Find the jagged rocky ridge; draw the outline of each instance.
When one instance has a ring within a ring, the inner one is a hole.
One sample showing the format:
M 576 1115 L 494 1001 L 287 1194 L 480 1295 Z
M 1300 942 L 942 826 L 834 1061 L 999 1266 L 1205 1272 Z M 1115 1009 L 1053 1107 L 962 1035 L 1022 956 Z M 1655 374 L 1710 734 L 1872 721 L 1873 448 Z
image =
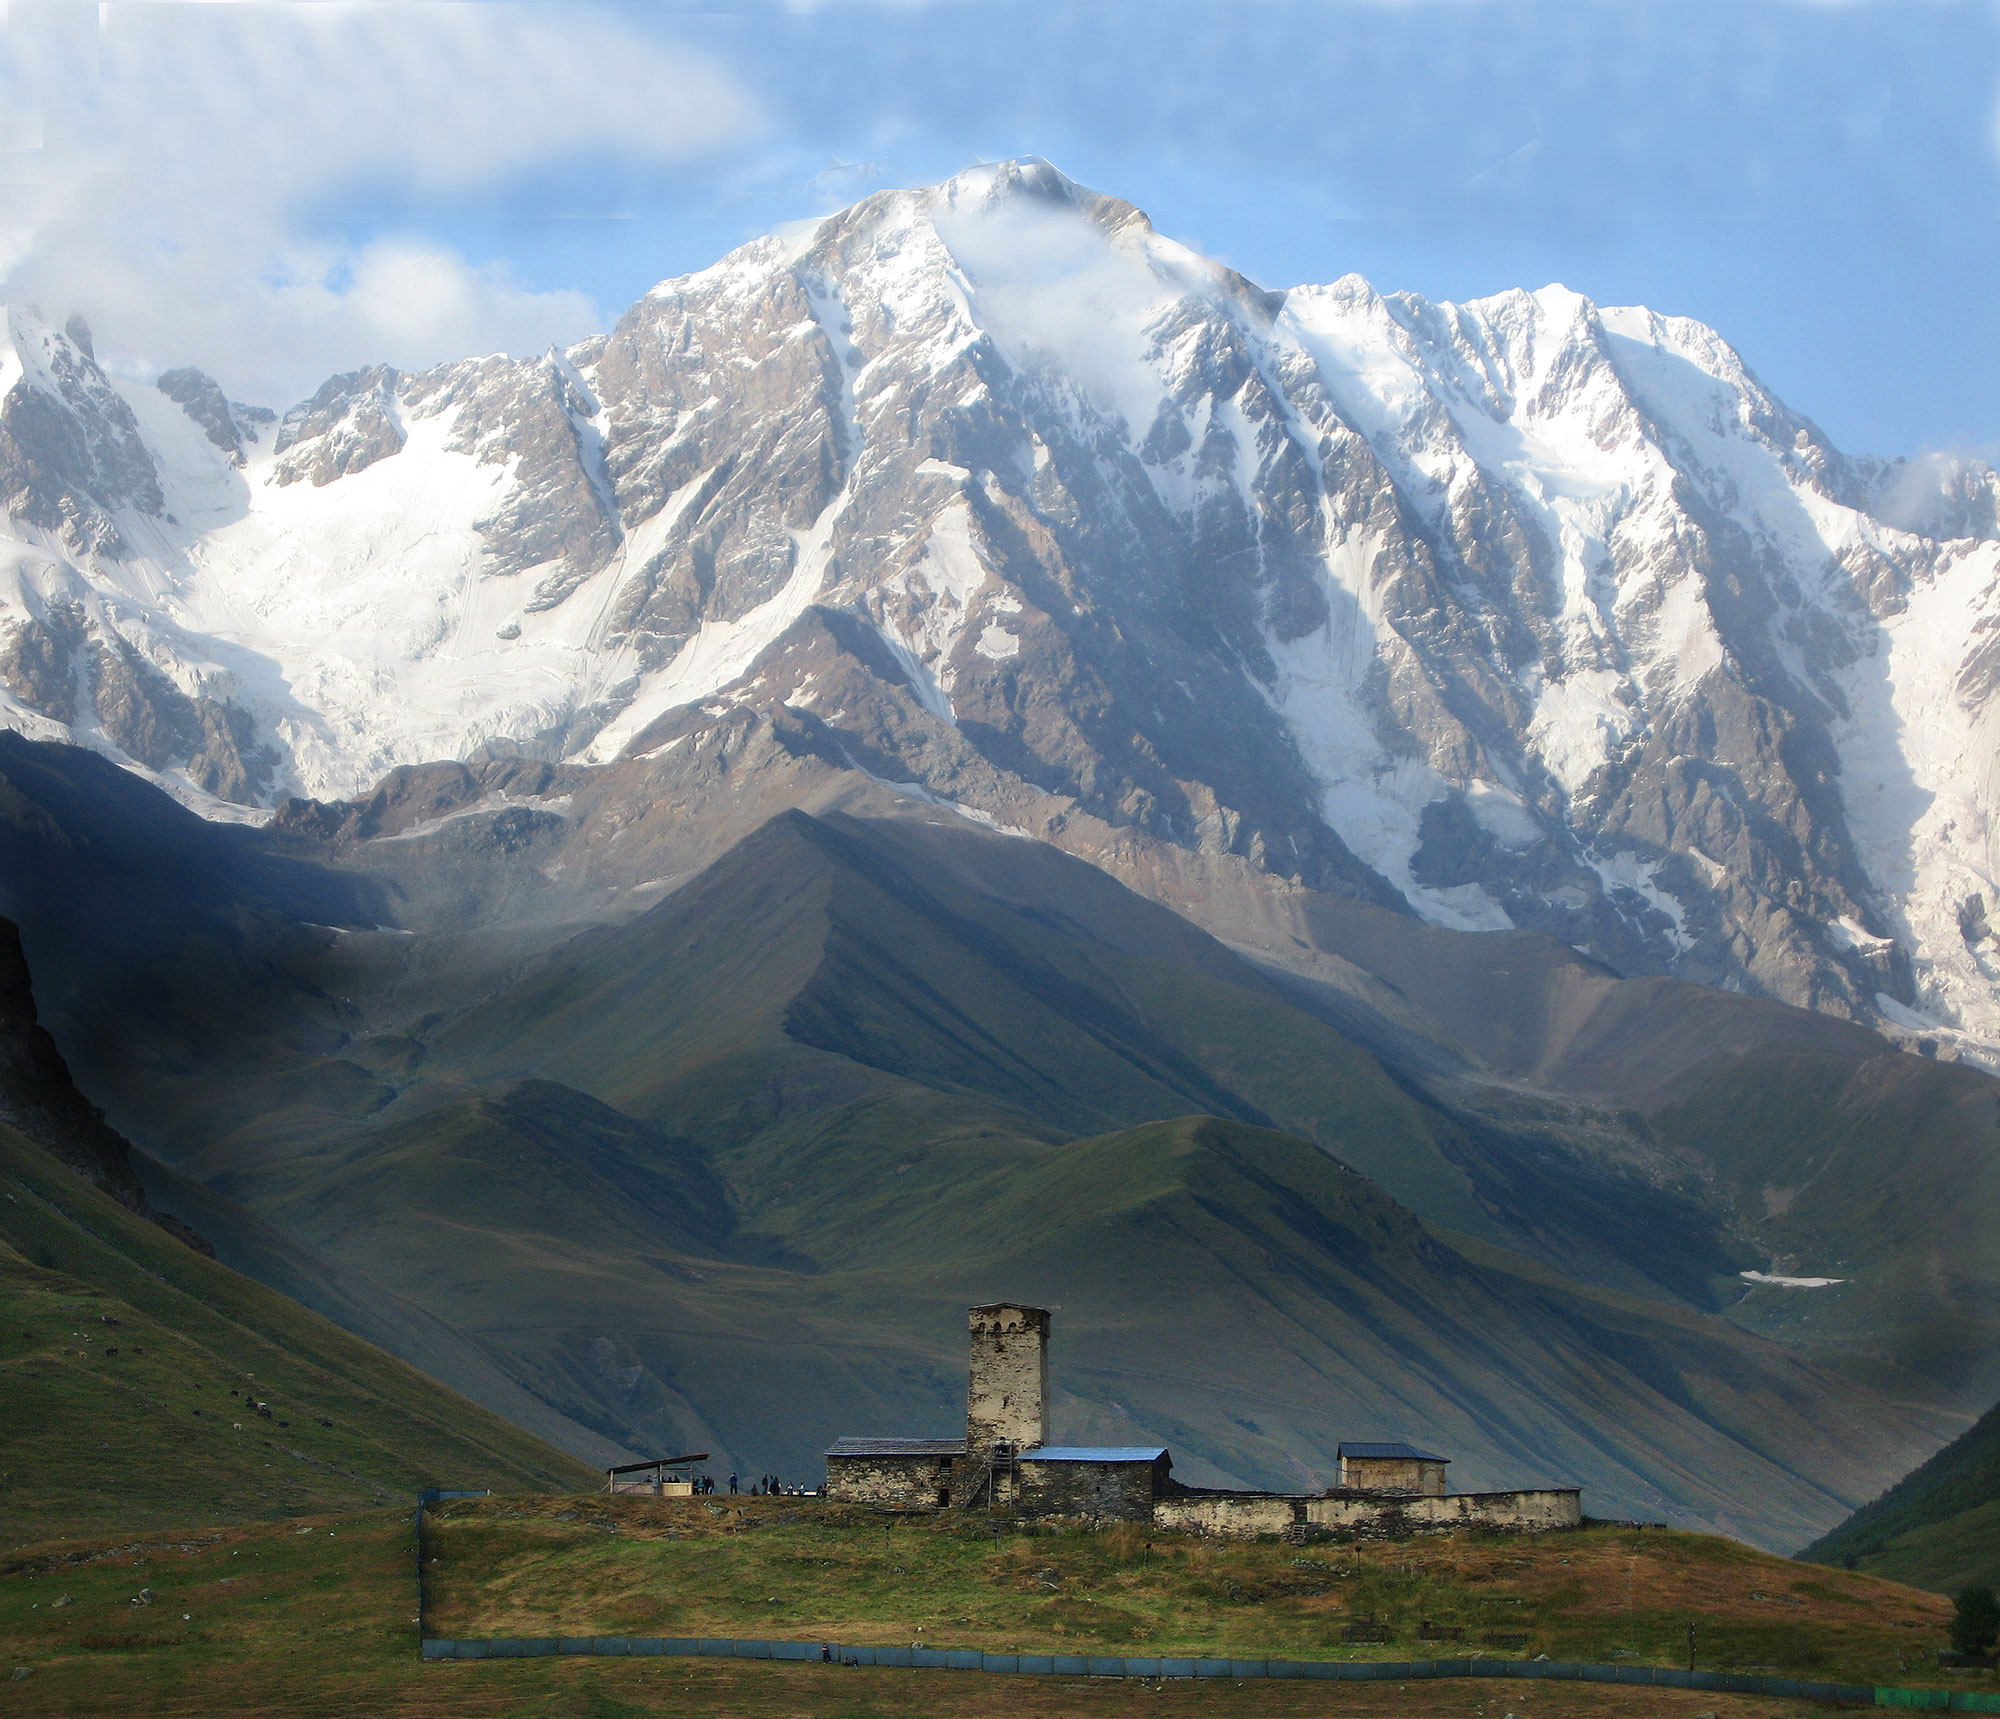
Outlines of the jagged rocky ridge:
M 930 191 L 886 193 L 653 290 L 608 335 L 535 360 L 477 359 L 412 376 L 377 367 L 333 379 L 262 441 L 255 417 L 185 370 L 148 389 L 109 378 L 82 339 L 16 311 L 0 373 L 0 487 L 12 522 L 0 574 L 0 677 L 12 726 L 99 746 L 211 811 L 354 795 L 395 765 L 514 752 L 579 767 L 761 734 L 745 755 L 821 759 L 1080 852 L 1200 916 L 1205 889 L 1175 897 L 1165 878 L 1225 873 L 1404 904 L 1441 926 L 1542 928 L 1628 972 L 1667 972 L 1867 1019 L 1948 1052 L 2000 1045 L 1993 927 L 1995 476 L 1980 465 L 1888 465 L 1844 457 L 1704 326 L 1546 288 L 1455 306 L 1378 293 L 1357 277 L 1274 295 L 1158 236 L 1138 211 L 1027 161 L 972 171 Z

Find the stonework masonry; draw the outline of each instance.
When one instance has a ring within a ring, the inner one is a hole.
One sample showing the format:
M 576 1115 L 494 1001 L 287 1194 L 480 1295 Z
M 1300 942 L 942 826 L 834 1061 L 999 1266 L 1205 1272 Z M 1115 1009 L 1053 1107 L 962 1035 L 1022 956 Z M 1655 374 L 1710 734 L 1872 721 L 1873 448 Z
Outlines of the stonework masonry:
M 964 1446 L 955 1440 L 927 1440 L 850 1438 L 837 1441 L 826 1454 L 829 1495 L 849 1501 L 900 1510 L 931 1510 L 949 1504 L 955 1467 L 963 1468 Z
M 1170 1460 L 1163 1451 L 1157 1459 L 1116 1461 L 1036 1460 L 1031 1452 L 1020 1458 L 1020 1496 L 1033 1500 L 1037 1515 L 1106 1520 L 1153 1521 L 1160 1495 L 1172 1485 L 1168 1475 Z
M 1184 1491 L 1162 1498 L 1153 1510 L 1155 1524 L 1228 1538 L 1245 1538 L 1317 1529 L 1343 1539 L 1397 1539 L 1474 1527 L 1530 1532 L 1579 1527 L 1583 1521 L 1578 1488 L 1542 1488 L 1492 1493 L 1392 1496 L 1335 1492 L 1318 1496 Z
M 1001 1441 L 1021 1450 L 1046 1443 L 1050 1314 L 1042 1309 L 999 1302 L 969 1309 L 970 1369 L 967 1407 L 967 1450 L 975 1456 Z
M 867 1458 L 829 1458 L 829 1492 L 849 1500 L 897 1509 L 935 1509 L 948 1502 L 953 1459 L 946 1457 L 925 1459 Z
M 1340 1489 L 1372 1493 L 1442 1495 L 1446 1492 L 1445 1471 L 1448 1460 L 1401 1443 L 1341 1444 L 1337 1450 Z

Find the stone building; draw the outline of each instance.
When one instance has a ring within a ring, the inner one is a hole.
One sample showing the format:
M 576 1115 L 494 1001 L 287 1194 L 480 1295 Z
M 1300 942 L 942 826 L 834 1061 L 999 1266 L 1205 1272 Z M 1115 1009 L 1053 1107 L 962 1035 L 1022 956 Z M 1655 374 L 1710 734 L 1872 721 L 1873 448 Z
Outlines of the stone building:
M 1004 1441 L 1023 1449 L 1047 1442 L 1048 1347 L 1052 1317 L 1046 1310 L 1008 1304 L 994 1304 L 968 1309 L 969 1351 L 967 1438 L 969 1448 L 980 1449 Z
M 1479 1526 L 1529 1531 L 1578 1526 L 1582 1520 L 1579 1489 L 1564 1487 L 1453 1495 L 1445 1493 L 1445 1459 L 1400 1443 L 1340 1444 L 1340 1484 L 1319 1494 L 1287 1494 L 1189 1487 L 1173 1479 L 1171 1454 L 1163 1447 L 1057 1446 L 1047 1442 L 1049 1312 L 1024 1305 L 995 1302 L 968 1312 L 970 1357 L 965 1436 L 957 1439 L 841 1438 L 826 1451 L 828 1497 L 895 1510 L 987 1509 L 1034 1516 L 1141 1521 L 1227 1536 L 1385 1538 Z
M 952 1501 L 952 1474 L 955 1463 L 962 1467 L 966 1441 L 898 1438 L 841 1438 L 826 1452 L 828 1496 L 898 1509 L 931 1509 L 948 1507 Z
M 1341 1489 L 1378 1494 L 1444 1496 L 1447 1459 L 1422 1452 L 1405 1443 L 1342 1443 L 1337 1448 Z
M 1049 1311 L 1005 1302 L 971 1308 L 968 1313 L 970 1356 L 965 1438 L 952 1440 L 841 1438 L 826 1453 L 829 1497 L 899 1509 L 988 1508 L 1031 1514 L 1146 1520 L 1170 1484 L 1171 1457 L 1164 1447 L 1060 1447 L 1047 1444 Z

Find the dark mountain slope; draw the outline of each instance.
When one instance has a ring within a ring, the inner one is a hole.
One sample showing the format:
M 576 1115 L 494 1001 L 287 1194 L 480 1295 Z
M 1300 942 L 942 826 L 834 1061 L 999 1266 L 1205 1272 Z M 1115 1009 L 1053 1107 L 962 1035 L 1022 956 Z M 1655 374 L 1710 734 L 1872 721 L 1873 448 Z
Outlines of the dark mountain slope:
M 343 1006 L 320 986 L 314 968 L 332 926 L 370 926 L 395 920 L 387 893 L 377 878 L 343 873 L 275 847 L 254 829 L 203 821 L 145 782 L 81 749 L 40 745 L 0 732 L 0 910 L 15 919 L 36 978 L 40 1009 L 85 1090 L 113 1105 L 126 1089 L 147 1079 L 170 1085 L 202 1068 L 223 1044 L 295 1047 L 321 1053 L 339 1041 Z
M 1336 1148 L 1455 1171 L 1439 1140 L 1452 1132 L 1361 1052 L 1211 940 L 1074 861 L 1034 848 L 1003 898 L 971 887 L 1002 846 L 994 837 L 789 815 L 774 821 L 653 911 L 576 937 L 423 1039 L 420 1076 L 396 1100 L 314 1143 L 302 1113 L 275 1135 L 267 1116 L 186 1160 L 309 1246 L 432 1309 L 563 1413 L 635 1446 L 694 1442 L 744 1467 L 808 1468 L 831 1430 L 948 1415 L 958 1386 L 951 1310 L 1009 1284 L 1053 1282 L 1105 1383 L 1071 1387 L 1107 1435 L 1171 1437 L 1198 1474 L 1275 1482 L 1330 1463 L 1333 1440 L 1387 1418 L 1467 1453 L 1466 1473 L 1497 1482 L 1524 1465 L 1587 1475 L 1608 1509 L 1691 1511 L 1781 1541 L 1827 1509 L 1828 1494 L 1925 1432 L 1882 1403 L 1858 1413 L 1828 1377 L 1713 1322 L 1596 1297 L 1497 1252 L 1481 1267 L 1436 1241 L 1380 1190 L 1302 1140 L 1255 1126 L 1162 1124 L 1064 1145 L 1079 1119 L 1204 1103 L 1246 1119 L 1300 1113 Z M 714 1223 L 676 1138 L 698 1141 L 731 1193 L 731 1224 Z M 593 1130 L 649 1145 L 650 1159 L 577 1144 Z M 682 1191 L 649 1205 L 648 1177 L 683 1175 Z M 1236 1424 L 1244 1404 L 1286 1405 L 1276 1420 Z M 1842 1425 L 1837 1458 L 1809 1437 L 1814 1424 Z M 533 1126 L 545 1106 L 557 1106 L 564 1129 Z M 1726 1500 L 1751 1491 L 1766 1501 L 1746 1514 Z
M 214 1262 L 209 1244 L 152 1205 L 140 1183 L 147 1165 L 74 1088 L 60 1054 L 36 1020 L 29 975 L 10 921 L 0 920 L 0 1267 L 0 1448 L 6 1452 L 0 1531 L 27 1536 L 99 1521 L 133 1528 L 352 1506 L 460 1475 L 470 1483 L 544 1489 L 589 1482 L 588 1469 L 269 1288 Z M 199 1215 L 226 1218 L 226 1202 L 209 1201 Z
M 143 1155 L 137 1162 L 150 1202 L 196 1228 L 222 1263 L 405 1362 L 550 1445 L 595 1466 L 626 1460 L 637 1453 L 572 1419 L 510 1378 L 477 1343 L 421 1306 L 353 1268 L 339 1264 L 218 1193 Z
M 2000 1585 L 2000 1406 L 1996 1406 L 1951 1444 L 1799 1555 L 1811 1561 L 1863 1569 L 1915 1585 L 1950 1592 L 1969 1584 Z
M 1780 1371 L 1723 1325 L 1641 1303 L 1589 1295 L 1498 1255 L 1476 1260 L 1441 1244 L 1369 1183 L 1294 1139 L 1211 1119 L 1183 1119 L 1078 1143 L 1046 1156 L 980 1219 L 991 1283 L 1029 1282 L 1065 1307 L 1065 1339 L 1086 1350 L 1091 1435 L 1185 1437 L 1205 1420 L 1222 1428 L 1199 1441 L 1239 1465 L 1268 1440 L 1295 1454 L 1294 1483 L 1330 1474 L 1330 1439 L 1364 1426 L 1480 1454 L 1455 1471 L 1455 1484 L 1496 1484 L 1505 1474 L 1558 1478 L 1630 1467 L 1664 1492 L 1710 1491 L 1708 1509 L 1733 1532 L 1747 1530 L 1744 1454 L 1772 1475 L 1773 1495 L 1795 1496 L 1797 1454 L 1819 1437 L 1868 1439 L 1863 1416 L 1836 1409 L 1839 1432 L 1810 1419 L 1829 1404 L 1809 1370 Z M 1606 1475 L 1593 1508 L 1636 1495 Z M 1711 1460 L 1734 1475 L 1697 1478 Z M 1734 1450 L 1725 1457 L 1715 1435 L 1727 1427 Z
M 1545 937 L 1450 933 L 1356 903 L 1294 890 L 1219 914 L 1341 985 L 1259 971 L 1089 866 L 884 796 L 913 815 L 849 821 L 874 843 L 875 894 L 945 896 L 958 945 L 1005 902 L 1009 936 L 1052 914 L 1046 948 L 1079 926 L 1089 939 L 1233 983 L 1195 996 L 1177 981 L 1154 987 L 1153 1014 L 1127 1026 L 1185 1049 L 1248 990 L 1286 1002 L 1284 1033 L 1257 1026 L 1191 1083 L 1090 1039 L 1084 1060 L 1115 1069 L 1114 1090 L 1160 1094 L 1153 1116 L 1198 1107 L 1276 1123 L 1335 1146 L 1429 1220 L 1531 1253 L 1572 1275 L 1719 1308 L 1910 1394 L 1984 1401 L 2000 1355 L 1978 1227 L 2000 1200 L 2000 1132 L 1984 1114 L 1985 1076 L 1895 1052 L 1865 1030 L 1774 1004 L 1662 981 L 1624 981 Z M 777 768 L 747 732 L 726 756 L 682 747 L 683 776 L 641 760 L 598 771 L 514 761 L 404 773 L 363 806 L 302 810 L 271 834 L 203 824 L 88 754 L 14 741 L 0 756 L 15 812 L 0 820 L 0 892 L 25 900 L 24 929 L 57 975 L 54 1021 L 94 1090 L 160 1151 L 179 1157 L 254 1125 L 266 1143 L 351 1127 L 405 1090 L 437 1031 L 474 997 L 504 995 L 564 933 L 554 879 L 572 878 L 593 912 L 654 898 L 632 883 L 712 850 L 714 829 L 740 825 L 730 759 L 761 783 Z M 653 1010 L 627 1012 L 634 1082 L 614 1095 L 596 1083 L 610 1056 L 610 1017 L 548 995 L 583 1050 L 576 1072 L 519 1059 L 505 1074 L 548 1074 L 621 1103 L 692 1106 L 717 1125 L 743 1094 L 712 1067 L 695 1088 L 679 1088 L 669 1026 L 704 1063 L 747 1034 L 777 1051 L 818 1102 L 859 1091 L 851 1061 L 814 1061 L 757 998 L 790 993 L 770 961 L 820 959 L 793 935 L 807 903 L 779 902 L 738 881 L 736 924 L 770 935 L 726 985 L 658 986 Z M 1421 1101 L 1419 1133 L 1330 1128 L 1295 1071 L 1350 1065 L 1357 1035 Z M 1884 1228 L 1882 1189 L 1822 1176 L 1769 1058 L 1830 1056 L 1814 1075 L 1825 1132 L 1846 1129 L 1876 1180 L 1895 1186 L 1897 1222 Z M 1081 1087 L 1032 1128 L 1110 1126 L 1148 1112 L 1089 1115 L 1093 1083 L 1068 1073 L 1066 1043 L 1043 1096 Z M 843 1032 L 902 978 L 858 958 L 831 965 L 853 983 Z M 1834 1292 L 1745 1291 L 1735 1273 L 1749 1266 L 1848 1279 Z M 128 898 L 160 821 L 183 856 L 146 881 L 155 911 L 134 917 Z M 417 935 L 321 929 L 299 913 L 358 928 L 422 903 Z M 1014 1113 L 1028 1099 L 989 1063 L 977 1083 Z M 1330 1056 L 1300 1040 L 1302 1015 L 1337 1031 Z M 589 942 L 606 965 L 593 998 L 614 997 L 626 980 L 611 955 Z M 1260 1085 L 1239 1062 L 1263 1050 L 1288 1072 Z M 903 1050 L 893 1032 L 855 1050 L 890 1061 Z M 694 1123 L 655 1108 L 654 1121 L 685 1135 Z M 103 850 L 87 869 L 70 864 L 77 845 Z M 1957 1190 L 1949 1208 L 1924 1193 L 1930 1182 Z M 801 1009 L 801 1036 L 828 1037 Z
M 1636 1182 L 1622 1168 L 1555 1177 L 1495 1128 L 1466 1129 L 1398 1081 L 1342 1032 L 1217 941 L 1087 865 L 1043 847 L 945 823 L 785 814 L 639 919 L 586 933 L 530 967 L 520 981 L 430 1037 L 432 1062 L 475 1079 L 542 1071 L 682 1133 L 718 1141 L 777 1119 L 735 1116 L 737 1086 L 717 1073 L 719 1058 L 754 1086 L 771 1067 L 804 1084 L 780 1111 L 847 1101 L 886 1075 L 996 1107 L 1009 1127 L 1049 1136 L 1113 1127 L 1195 1109 L 1301 1133 L 1336 1152 L 1432 1221 L 1543 1257 L 1570 1271 L 1707 1305 L 1758 1255 L 1720 1241 L 1717 1222 L 1684 1197 Z
M 1025 850 L 1058 885 L 1044 891 L 1021 879 L 1012 903 L 973 890 L 949 869 L 959 850 L 994 839 L 788 814 L 774 820 L 662 905 L 630 923 L 587 933 L 566 945 L 518 986 L 468 1011 L 432 1041 L 435 1056 L 489 1074 L 531 1067 L 555 1072 L 637 1113 L 652 1113 L 676 1070 L 744 1049 L 794 1045 L 1009 1110 L 1059 1135 L 1191 1109 L 1335 1133 L 1328 1145 L 1388 1140 L 1395 1156 L 1427 1159 L 1439 1179 L 1450 1176 L 1420 1114 L 1364 1051 L 1286 1004 L 1253 971 L 1201 933 L 1076 862 L 1042 850 Z M 1080 890 L 1113 897 L 1114 915 L 1074 901 Z

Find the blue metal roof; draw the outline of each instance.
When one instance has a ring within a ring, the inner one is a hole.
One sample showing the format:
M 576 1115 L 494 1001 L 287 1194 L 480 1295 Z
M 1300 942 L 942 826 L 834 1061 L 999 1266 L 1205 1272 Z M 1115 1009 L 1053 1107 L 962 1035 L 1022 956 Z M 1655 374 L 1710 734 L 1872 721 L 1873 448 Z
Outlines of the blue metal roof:
M 1344 1458 L 1410 1460 L 1433 1462 L 1445 1462 L 1449 1459 L 1421 1451 L 1405 1443 L 1392 1442 L 1388 1443 L 1340 1443 L 1337 1448 L 1337 1457 Z
M 1021 1461 L 1120 1463 L 1153 1462 L 1168 1455 L 1166 1447 L 1060 1447 L 1043 1446 L 1020 1450 L 1018 1454 Z

